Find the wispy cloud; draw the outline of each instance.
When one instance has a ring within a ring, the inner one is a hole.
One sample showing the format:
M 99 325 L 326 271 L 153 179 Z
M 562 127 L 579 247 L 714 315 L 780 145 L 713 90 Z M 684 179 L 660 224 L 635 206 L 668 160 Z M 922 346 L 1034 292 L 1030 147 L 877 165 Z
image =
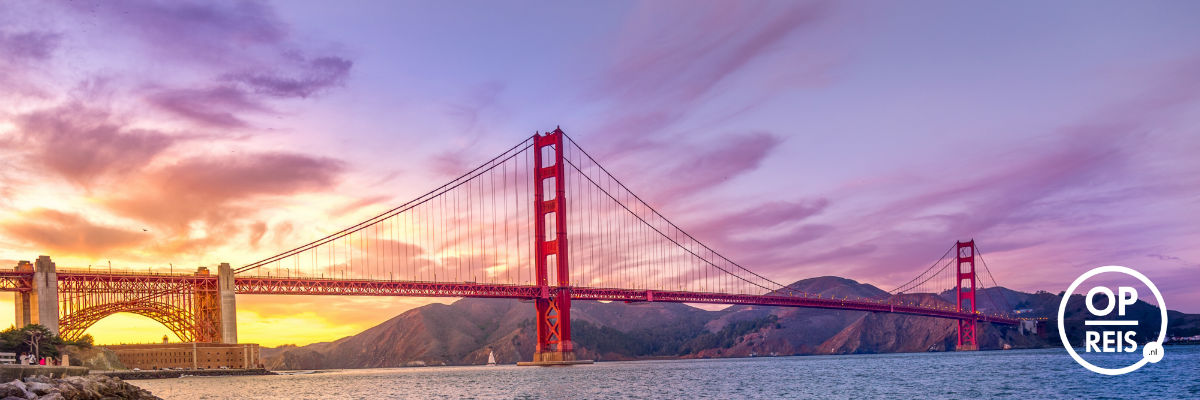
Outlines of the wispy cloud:
M 679 139 L 669 128 L 693 113 L 706 101 L 712 99 L 720 85 L 745 76 L 747 70 L 771 56 L 785 40 L 801 33 L 822 21 L 830 11 L 828 3 L 800 2 L 773 5 L 762 2 L 712 3 L 681 8 L 662 3 L 648 3 L 633 13 L 624 29 L 614 64 L 600 77 L 598 85 L 590 91 L 597 100 L 611 104 L 605 123 L 593 130 L 605 134 L 608 147 L 600 151 L 606 154 L 650 148 L 665 148 L 664 136 Z M 670 8 L 677 17 L 676 23 L 662 25 L 660 17 L 664 8 Z
M 214 222 L 231 217 L 239 208 L 234 203 L 260 196 L 277 196 L 327 188 L 335 184 L 344 167 L 341 162 L 331 159 L 291 153 L 250 153 L 252 154 L 188 158 L 167 166 L 149 171 L 129 184 L 136 189 L 117 194 L 107 203 L 112 210 L 124 215 L 182 229 L 192 220 L 205 219 Z
M 0 54 L 5 63 L 9 63 L 25 61 L 39 61 L 48 59 L 58 47 L 62 37 L 61 33 L 38 31 L 14 32 L 0 31 Z
M 108 176 L 121 177 L 137 171 L 148 164 L 159 154 L 182 139 L 153 130 L 129 128 L 114 120 L 110 114 L 102 110 L 91 109 L 77 103 L 69 104 L 33 112 L 17 117 L 17 138 L 14 144 L 28 150 L 27 162 L 43 167 L 59 176 L 82 186 L 89 186 L 96 179 Z
M 940 175 L 934 184 L 919 185 L 916 193 L 901 187 L 909 184 L 880 182 L 847 195 L 876 197 L 876 209 L 860 216 L 848 215 L 846 210 L 834 210 L 840 229 L 827 239 L 847 245 L 848 252 L 795 253 L 791 261 L 780 260 L 777 267 L 787 271 L 786 265 L 802 266 L 803 271 L 834 265 L 848 274 L 879 277 L 889 280 L 911 275 L 913 267 L 928 264 L 955 240 L 975 238 L 994 256 L 1004 254 L 1011 283 L 1052 280 L 1063 271 L 1082 266 L 1109 264 L 1123 260 L 1134 262 L 1149 249 L 1171 244 L 1171 221 L 1164 215 L 1146 212 L 1146 207 L 1183 193 L 1191 178 L 1186 161 L 1164 164 L 1151 153 L 1166 156 L 1175 150 L 1163 148 L 1162 133 L 1163 121 L 1168 121 L 1187 104 L 1193 104 L 1200 96 L 1176 88 L 1192 86 L 1197 80 L 1192 76 L 1165 74 L 1152 81 L 1139 95 L 1114 101 L 1115 107 L 1101 107 L 1085 121 L 1066 124 L 1031 143 L 1017 144 L 1004 151 L 1001 164 L 975 165 L 956 174 Z M 1034 268 L 1022 276 L 1012 275 L 1012 270 L 1056 264 L 1068 269 Z M 892 189 L 909 195 L 884 195 Z M 858 251 L 853 248 L 870 249 L 870 254 Z
M 105 196 L 101 202 L 108 211 L 120 216 L 140 221 L 167 232 L 156 245 L 156 251 L 165 254 L 182 254 L 200 251 L 240 240 L 239 232 L 248 231 L 251 242 L 257 242 L 264 235 L 262 224 L 250 221 L 259 211 L 258 201 L 281 196 L 324 190 L 335 185 L 344 170 L 344 165 L 336 160 L 290 153 L 251 153 L 235 155 L 194 157 L 148 171 L 124 185 L 122 190 Z M 195 233 L 195 229 L 204 229 L 202 234 Z
M 677 198 L 718 186 L 743 174 L 758 168 L 762 162 L 782 141 L 780 137 L 764 132 L 755 132 L 746 134 L 730 134 L 703 146 L 693 146 L 665 175 L 670 177 L 672 183 L 657 190 L 655 194 L 664 198 Z
M 635 184 L 647 188 L 638 192 L 657 204 L 668 198 L 675 202 L 703 196 L 757 169 L 784 140 L 776 131 L 748 128 L 714 129 L 709 126 L 695 128 L 695 120 L 710 125 L 754 108 L 765 100 L 800 86 L 782 81 L 783 75 L 764 72 L 773 60 L 796 50 L 780 51 L 827 21 L 834 11 L 831 4 L 820 2 L 782 3 L 748 2 L 687 4 L 644 3 L 630 13 L 612 50 L 612 64 L 605 66 L 584 97 L 602 107 L 596 126 L 583 127 L 582 143 L 621 176 L 634 176 Z M 822 75 L 808 64 L 826 64 L 822 56 L 814 55 L 802 60 L 788 59 L 791 66 L 785 78 L 808 83 L 814 81 L 800 70 Z M 727 96 L 738 86 L 763 89 L 750 96 Z M 676 23 L 661 24 L 661 15 L 668 8 Z
M 124 229 L 96 224 L 78 214 L 49 209 L 35 209 L 20 215 L 17 219 L 0 223 L 0 229 L 8 236 L 27 243 L 49 252 L 71 254 L 93 257 L 110 256 L 124 254 L 131 248 L 147 242 L 150 236 L 144 232 L 134 229 Z
M 50 60 L 61 45 L 62 33 L 37 30 L 16 31 L 0 30 L 0 98 L 18 96 L 45 96 L 46 94 L 39 84 L 31 81 L 30 77 L 38 72 Z M 0 13 L 5 10 L 0 5 Z
M 269 104 L 272 99 L 308 98 L 345 84 L 354 62 L 341 55 L 315 53 L 313 44 L 294 40 L 289 26 L 281 20 L 270 4 L 256 1 L 243 1 L 227 3 L 192 2 L 130 1 L 116 4 L 89 2 L 65 3 L 66 10 L 85 20 L 125 34 L 124 39 L 131 41 L 160 63 L 174 66 L 199 76 L 201 80 L 157 80 L 152 77 L 124 77 L 148 89 L 133 91 L 142 94 L 146 102 L 167 113 L 190 121 L 201 127 L 224 129 L 249 127 L 248 116 L 275 111 Z
M 163 89 L 154 91 L 147 96 L 146 100 L 160 109 L 205 127 L 222 128 L 243 128 L 249 125 L 241 115 L 247 112 L 266 112 L 269 108 L 240 89 L 227 86 L 217 86 L 205 89 Z
M 345 82 L 353 64 L 350 60 L 334 56 L 325 56 L 307 60 L 295 55 L 287 58 L 293 60 L 293 65 L 297 71 L 290 73 L 266 73 L 256 70 L 239 72 L 226 75 L 224 79 L 242 84 L 249 88 L 252 92 L 280 98 L 306 98 L 326 89 L 341 85 Z
M 138 40 L 157 56 L 173 59 L 226 65 L 256 60 L 258 56 L 253 53 L 260 46 L 276 46 L 288 39 L 288 28 L 269 4 L 259 1 L 214 2 L 138 0 L 117 3 L 84 1 L 63 3 L 65 8 Z

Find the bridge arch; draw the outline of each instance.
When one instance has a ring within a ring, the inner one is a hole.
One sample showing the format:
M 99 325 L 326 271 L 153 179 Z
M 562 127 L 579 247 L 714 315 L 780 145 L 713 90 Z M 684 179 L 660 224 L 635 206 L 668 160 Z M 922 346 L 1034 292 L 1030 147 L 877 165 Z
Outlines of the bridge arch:
M 60 336 L 66 340 L 75 340 L 80 338 L 87 329 L 102 319 L 118 313 L 131 313 L 147 317 L 163 325 L 175 335 L 182 342 L 195 342 L 199 330 L 195 314 L 190 311 L 164 302 L 131 300 L 101 304 L 77 310 L 60 318 Z

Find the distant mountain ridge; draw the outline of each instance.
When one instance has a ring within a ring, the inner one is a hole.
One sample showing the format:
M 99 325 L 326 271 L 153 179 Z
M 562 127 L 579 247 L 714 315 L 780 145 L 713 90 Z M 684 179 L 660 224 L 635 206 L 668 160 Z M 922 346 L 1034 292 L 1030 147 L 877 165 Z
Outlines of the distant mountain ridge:
M 715 312 L 676 303 L 610 303 L 579 301 L 572 303 L 572 332 L 579 357 L 600 360 L 625 360 L 662 357 L 687 358 L 940 351 L 954 350 L 956 326 L 953 320 L 895 314 L 858 311 L 737 305 Z M 436 303 L 412 309 L 356 335 L 328 342 L 264 349 L 262 354 L 268 369 L 314 369 L 483 364 L 492 351 L 500 364 L 531 360 L 534 349 L 533 307 L 529 303 L 508 299 L 465 298 L 448 305 Z M 789 288 L 826 297 L 875 298 L 887 297 L 888 293 L 874 286 L 839 277 L 827 276 L 796 281 Z M 1007 345 L 1016 348 L 1059 346 L 1057 333 L 1023 334 L 1016 328 L 980 324 L 980 349 L 997 349 Z M 1036 313 L 1056 313 L 1060 297 L 1044 292 L 1030 294 L 1002 288 L 989 288 L 979 293 L 981 307 L 987 295 Z M 948 293 L 901 295 L 905 301 L 929 305 L 953 306 L 953 291 Z M 1200 316 L 1171 311 L 1172 326 L 1178 325 L 1182 333 L 1200 329 Z M 1081 299 L 1071 299 L 1068 319 L 1083 311 Z M 1142 314 L 1155 306 L 1141 303 L 1134 310 Z

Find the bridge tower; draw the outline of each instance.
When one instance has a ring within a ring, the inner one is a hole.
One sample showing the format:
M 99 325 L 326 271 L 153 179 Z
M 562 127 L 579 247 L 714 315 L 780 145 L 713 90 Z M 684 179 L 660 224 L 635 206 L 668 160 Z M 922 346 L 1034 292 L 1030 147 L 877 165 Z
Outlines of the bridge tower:
M 222 343 L 221 310 L 220 311 L 221 300 L 218 288 L 207 280 L 200 283 L 193 285 L 191 289 L 193 326 L 193 341 L 202 343 Z M 194 275 L 199 276 L 209 276 L 209 271 L 206 267 L 202 267 Z
M 533 364 L 573 363 L 576 359 L 571 338 L 570 320 L 571 292 L 569 277 L 567 232 L 566 227 L 565 171 L 563 159 L 563 133 L 560 128 L 543 135 L 535 135 L 533 139 L 534 167 L 534 198 L 536 274 L 537 284 L 540 288 L 540 297 L 535 300 L 537 341 Z M 556 285 L 551 286 L 548 278 L 552 267 L 555 274 Z
M 15 318 L 15 326 L 22 327 L 31 324 L 40 324 L 52 332 L 58 332 L 59 328 L 58 290 L 55 264 L 48 256 L 42 255 L 32 264 L 27 261 L 20 261 L 15 269 L 19 272 L 33 272 L 33 280 L 24 282 L 21 290 L 14 292 Z
M 956 274 L 957 278 L 956 289 L 956 303 L 958 313 L 967 312 L 976 316 L 975 263 L 975 249 L 973 240 L 963 242 L 957 242 L 956 254 L 957 262 Z M 958 319 L 957 340 L 956 350 L 963 351 L 969 351 L 978 350 L 977 335 L 977 318 Z
M 229 263 L 221 263 L 218 267 L 218 277 L 219 323 L 220 333 L 219 342 L 229 344 L 237 344 L 235 279 L 235 277 L 232 269 Z

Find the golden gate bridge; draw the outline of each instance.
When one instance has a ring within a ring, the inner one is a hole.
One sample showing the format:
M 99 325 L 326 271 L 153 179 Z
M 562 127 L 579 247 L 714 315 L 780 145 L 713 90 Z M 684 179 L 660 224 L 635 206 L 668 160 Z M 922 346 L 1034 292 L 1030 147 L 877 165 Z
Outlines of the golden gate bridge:
M 142 315 L 163 324 L 183 341 L 236 343 L 236 294 L 515 298 L 533 301 L 536 311 L 536 364 L 571 363 L 575 358 L 570 326 L 572 300 L 696 303 L 803 307 L 905 314 L 957 320 L 957 350 L 977 350 L 977 324 L 1016 325 L 1020 320 L 1007 314 L 1008 307 L 986 295 L 977 303 L 977 294 L 986 288 L 981 272 L 998 287 L 973 240 L 956 242 L 931 267 L 882 298 L 833 298 L 796 290 L 738 264 L 691 236 L 627 187 L 565 133 L 558 129 L 531 137 L 447 183 L 397 207 L 326 236 L 238 268 L 220 264 L 216 275 L 203 268 L 188 274 L 57 268 L 50 258 L 42 255 L 34 263 L 22 262 L 11 271 L 0 271 L 0 290 L 15 292 L 18 325 L 39 323 L 71 340 L 101 319 L 121 311 Z M 905 294 L 941 293 L 953 292 L 954 305 L 914 301 Z

